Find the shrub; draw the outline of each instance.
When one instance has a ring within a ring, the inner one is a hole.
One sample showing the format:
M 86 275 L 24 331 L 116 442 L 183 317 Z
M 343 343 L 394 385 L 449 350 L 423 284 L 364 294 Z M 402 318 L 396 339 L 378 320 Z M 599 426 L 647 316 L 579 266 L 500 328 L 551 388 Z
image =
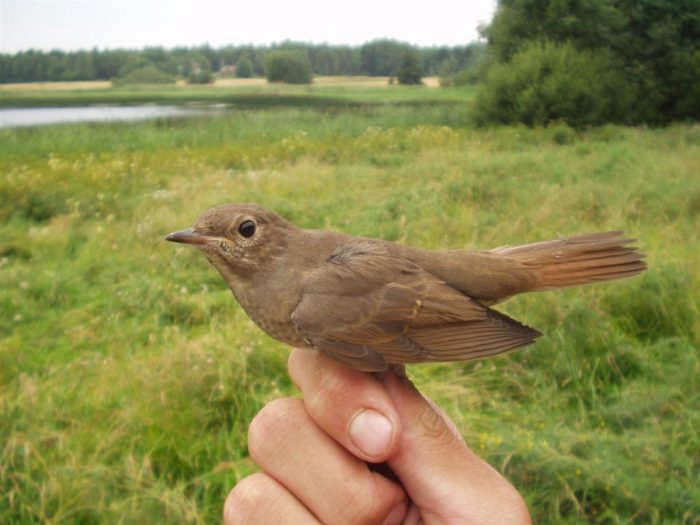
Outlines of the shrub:
M 499 0 L 493 21 L 481 31 L 487 37 L 491 54 L 499 61 L 507 61 L 528 42 L 548 40 L 558 42 L 570 42 L 578 49 L 605 49 L 619 61 L 629 84 L 634 87 L 635 103 L 630 109 L 628 120 L 635 123 L 660 124 L 676 120 L 700 120 L 700 37 L 700 5 L 697 0 L 687 1 L 662 0 L 648 1 L 616 0 Z
M 445 60 L 441 65 L 439 72 L 440 87 L 461 87 L 472 86 L 482 82 L 490 63 L 489 57 L 482 51 L 477 49 L 470 54 L 470 59 L 465 61 L 459 68 L 455 60 Z
M 200 54 L 193 54 L 189 59 L 186 66 L 188 83 L 193 84 L 206 84 L 212 82 L 213 79 L 211 62 L 208 58 Z
M 400 84 L 409 85 L 417 85 L 422 84 L 422 69 L 418 58 L 414 51 L 407 50 L 404 54 L 398 69 L 397 74 L 398 80 Z
M 290 50 L 271 51 L 266 57 L 265 64 L 267 82 L 278 82 L 294 84 L 308 84 L 312 82 L 312 68 L 307 53 Z
M 115 78 L 119 79 L 136 70 L 149 66 L 157 67 L 152 61 L 142 56 L 132 56 L 127 59 L 126 63 L 119 68 L 115 76 Z
M 523 123 L 529 126 L 545 125 L 552 122 L 562 122 L 574 127 L 626 121 L 631 110 L 632 90 L 611 55 L 604 51 L 577 50 L 571 43 L 557 44 L 546 42 L 533 42 L 514 55 L 510 61 L 496 64 L 490 69 L 478 94 L 476 104 L 476 118 L 481 123 Z
M 187 82 L 190 84 L 207 84 L 213 82 L 213 76 L 211 70 L 202 69 L 193 71 L 188 75 Z
M 480 81 L 480 68 L 477 66 L 473 66 L 462 70 L 452 75 L 448 75 L 440 76 L 440 87 L 463 87 L 477 85 Z
M 113 84 L 117 85 L 134 84 L 175 84 L 175 78 L 171 75 L 159 69 L 153 65 L 147 65 L 136 69 L 135 69 L 113 80 Z
M 236 77 L 241 78 L 249 78 L 253 76 L 253 66 L 252 62 L 248 56 L 244 55 L 239 58 L 239 59 L 236 65 Z

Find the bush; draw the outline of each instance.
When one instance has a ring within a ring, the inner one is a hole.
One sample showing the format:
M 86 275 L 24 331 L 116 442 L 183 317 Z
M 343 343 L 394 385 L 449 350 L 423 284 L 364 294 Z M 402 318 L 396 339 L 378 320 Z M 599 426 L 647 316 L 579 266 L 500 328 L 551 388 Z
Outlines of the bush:
M 136 70 L 149 66 L 157 67 L 152 61 L 142 56 L 133 56 L 128 59 L 125 64 L 120 67 L 114 77 L 118 79 L 124 77 L 130 73 Z
M 210 60 L 206 57 L 200 54 L 193 54 L 188 60 L 186 64 L 187 80 L 189 84 L 207 84 L 213 82 L 212 68 Z
M 213 76 L 211 70 L 202 69 L 193 71 L 188 75 L 187 82 L 190 84 L 207 84 L 213 82 Z
M 616 57 L 630 85 L 634 87 L 634 104 L 628 115 L 630 122 L 656 125 L 679 120 L 700 120 L 700 110 L 700 4 L 697 0 L 687 1 L 660 0 L 636 2 L 629 0 L 589 0 L 583 1 L 561 0 L 499 0 L 492 23 L 481 32 L 488 37 L 489 50 L 497 61 L 507 61 L 527 43 L 537 41 L 571 42 L 576 48 L 594 50 L 604 49 Z
M 113 84 L 117 85 L 134 84 L 175 84 L 175 78 L 171 75 L 159 69 L 153 65 L 147 65 L 136 69 L 135 69 L 113 80 Z
M 440 76 L 440 87 L 463 87 L 477 85 L 480 81 L 480 68 L 477 66 L 474 66 L 464 69 L 452 75 L 448 75 Z
M 397 73 L 398 80 L 400 84 L 409 85 L 417 85 L 422 84 L 422 69 L 418 58 L 415 52 L 407 50 L 404 54 Z
M 244 55 L 239 58 L 239 59 L 236 65 L 236 77 L 241 78 L 249 78 L 253 76 L 253 66 L 252 62 L 248 56 Z
M 489 71 L 477 97 L 476 106 L 476 118 L 481 123 L 522 123 L 530 126 L 545 125 L 552 122 L 562 122 L 574 127 L 597 125 L 607 122 L 626 122 L 632 110 L 633 93 L 620 68 L 606 51 L 577 50 L 571 43 L 557 44 L 546 42 L 534 42 L 527 45 L 508 62 L 495 64 Z
M 288 50 L 270 52 L 266 57 L 265 64 L 267 82 L 280 82 L 294 84 L 308 84 L 312 82 L 313 73 L 310 61 L 306 53 Z
M 462 87 L 473 86 L 483 81 L 483 80 L 491 62 L 488 55 L 477 46 L 470 54 L 468 59 L 459 67 L 455 61 L 447 60 L 442 62 L 439 72 L 440 87 Z

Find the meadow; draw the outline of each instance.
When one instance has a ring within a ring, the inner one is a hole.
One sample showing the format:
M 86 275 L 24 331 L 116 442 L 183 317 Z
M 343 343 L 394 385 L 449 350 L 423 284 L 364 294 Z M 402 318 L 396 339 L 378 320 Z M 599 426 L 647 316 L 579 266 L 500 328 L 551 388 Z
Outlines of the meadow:
M 387 77 L 329 77 L 316 77 L 312 85 L 269 84 L 262 78 L 238 79 L 219 79 L 210 85 L 191 85 L 180 81 L 175 85 L 125 85 L 112 87 L 110 83 L 101 81 L 56 83 L 0 84 L 0 108 L 12 107 L 77 106 L 88 104 L 142 104 L 146 103 L 167 104 L 209 105 L 214 104 L 242 107 L 253 107 L 298 106 L 309 107 L 382 105 L 388 102 L 392 104 L 426 105 L 464 101 L 472 98 L 475 91 L 460 89 L 434 89 L 440 84 L 436 76 L 424 79 L 425 86 L 389 86 Z
M 393 103 L 380 103 L 379 88 L 354 89 L 349 106 L 251 108 L 191 119 L 0 130 L 0 524 L 84 524 L 219 523 L 224 498 L 237 480 L 256 470 L 246 451 L 247 423 L 269 399 L 297 394 L 286 373 L 287 348 L 266 336 L 247 319 L 216 272 L 193 249 L 164 242 L 165 233 L 189 226 L 204 209 L 227 202 L 258 202 L 304 227 L 333 229 L 431 248 L 490 248 L 594 231 L 624 229 L 637 238 L 651 268 L 640 277 L 611 284 L 517 297 L 498 308 L 546 333 L 535 346 L 513 354 L 479 362 L 409 367 L 414 383 L 448 412 L 473 448 L 523 492 L 536 523 L 700 524 L 700 254 L 700 126 L 678 125 L 662 129 L 607 127 L 578 131 L 560 125 L 538 130 L 520 127 L 474 128 L 470 119 L 469 94 L 438 90 L 394 90 Z

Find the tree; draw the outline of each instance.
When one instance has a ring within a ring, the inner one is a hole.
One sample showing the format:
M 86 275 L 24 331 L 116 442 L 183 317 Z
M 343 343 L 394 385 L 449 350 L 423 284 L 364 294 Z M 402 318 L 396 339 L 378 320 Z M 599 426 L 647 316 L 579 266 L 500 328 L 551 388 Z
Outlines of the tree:
M 447 52 L 439 55 L 444 57 L 440 63 L 436 71 L 439 77 L 441 87 L 460 87 L 478 84 L 482 81 L 487 68 L 486 57 L 487 56 L 485 44 L 474 43 L 464 47 L 448 49 Z M 430 54 L 426 60 L 431 60 Z
M 499 63 L 491 68 L 478 94 L 476 102 L 476 119 L 482 123 L 491 122 L 506 124 L 519 122 L 531 126 L 539 126 L 557 122 L 563 122 L 573 127 L 602 124 L 606 122 L 624 122 L 629 112 L 632 96 L 629 84 L 611 54 L 604 50 L 578 50 L 571 44 L 542 43 L 535 41 L 522 48 L 509 62 Z
M 315 72 L 321 75 L 330 75 L 337 74 L 338 70 L 335 64 L 334 55 L 327 46 L 320 48 L 315 57 L 314 70 Z
M 244 54 L 238 59 L 236 66 L 236 77 L 241 78 L 249 78 L 253 76 L 253 66 L 252 62 L 248 56 Z
M 490 49 L 500 62 L 507 61 L 523 46 L 534 40 L 545 40 L 555 42 L 571 41 L 579 48 L 593 49 L 610 47 L 612 41 L 624 30 L 626 22 L 623 14 L 615 5 L 615 0 L 499 0 L 495 16 L 490 25 L 484 29 Z
M 469 68 L 484 48 L 485 44 L 470 44 L 466 46 L 448 47 L 414 48 L 408 44 L 390 40 L 377 40 L 361 46 L 336 45 L 287 42 L 270 46 L 227 46 L 216 49 L 208 46 L 171 48 L 151 47 L 138 50 L 117 49 L 113 50 L 63 51 L 22 51 L 13 55 L 0 53 L 0 83 L 44 80 L 57 81 L 83 79 L 110 79 L 127 74 L 123 69 L 127 64 L 131 71 L 151 64 L 172 76 L 188 79 L 194 70 L 205 72 L 204 76 L 193 74 L 192 81 L 206 81 L 210 73 L 219 72 L 223 66 L 233 66 L 244 54 L 252 62 L 252 76 L 265 75 L 265 55 L 272 51 L 292 50 L 308 57 L 314 73 L 328 75 L 350 75 L 367 74 L 381 76 L 396 75 L 404 53 L 409 50 L 415 52 L 422 67 L 424 75 L 441 73 L 440 64 L 449 61 L 454 72 Z
M 278 82 L 294 84 L 308 84 L 312 82 L 313 75 L 310 61 L 307 54 L 296 50 L 285 49 L 273 51 L 268 53 L 265 60 L 266 77 L 269 82 Z
M 397 72 L 397 76 L 400 84 L 409 85 L 418 85 L 422 84 L 422 69 L 417 56 L 415 52 L 411 51 L 405 51 Z
M 212 73 L 212 65 L 209 58 L 199 53 L 192 53 L 190 55 L 185 63 L 185 75 L 186 73 L 188 83 L 195 84 L 206 84 L 212 82 L 213 78 Z
M 500 0 L 492 24 L 483 31 L 488 39 L 489 48 L 497 63 L 507 63 L 524 47 L 534 41 L 547 41 L 562 44 L 570 41 L 577 49 L 594 50 L 606 50 L 616 58 L 634 93 L 635 103 L 630 106 L 628 120 L 656 124 L 684 118 L 700 119 L 700 9 L 700 0 L 652 0 L 640 2 L 635 0 Z
M 395 75 L 405 53 L 411 49 L 411 45 L 404 43 L 385 39 L 383 40 L 376 40 L 363 45 L 360 49 L 362 68 L 365 73 L 372 76 L 388 76 Z

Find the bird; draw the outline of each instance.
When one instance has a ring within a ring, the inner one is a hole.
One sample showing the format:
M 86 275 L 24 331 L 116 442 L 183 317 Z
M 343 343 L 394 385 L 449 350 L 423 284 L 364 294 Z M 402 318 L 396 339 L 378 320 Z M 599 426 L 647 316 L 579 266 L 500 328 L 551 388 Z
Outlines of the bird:
M 498 311 L 493 306 L 517 294 L 602 282 L 634 276 L 647 269 L 644 256 L 621 231 L 608 231 L 481 251 L 462 249 L 431 251 L 384 240 L 354 236 L 340 232 L 301 228 L 257 204 L 232 203 L 206 210 L 190 228 L 168 234 L 165 240 L 194 245 L 219 272 L 250 319 L 272 337 L 291 346 L 314 349 L 355 370 L 378 373 L 412 363 L 462 361 L 493 356 L 528 346 L 543 334 Z

